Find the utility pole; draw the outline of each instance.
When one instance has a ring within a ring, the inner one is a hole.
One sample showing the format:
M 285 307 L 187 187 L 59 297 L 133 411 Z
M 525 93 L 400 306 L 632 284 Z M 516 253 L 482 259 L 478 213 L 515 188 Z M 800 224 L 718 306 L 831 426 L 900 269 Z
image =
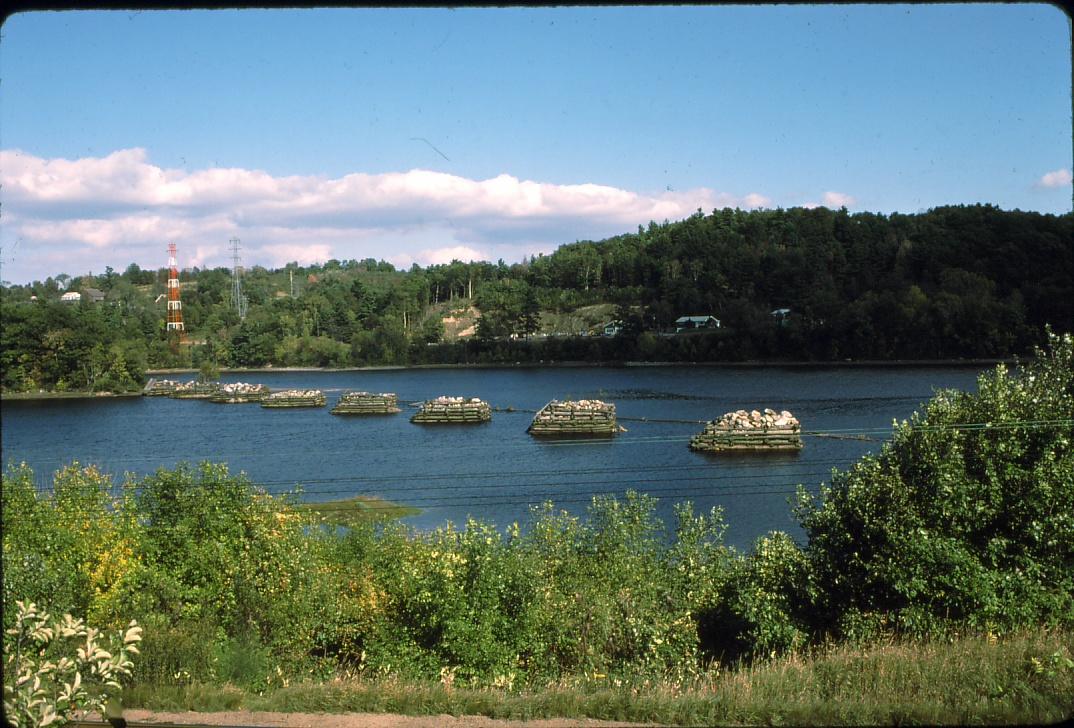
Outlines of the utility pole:
M 247 301 L 242 292 L 241 283 L 241 270 L 239 251 L 240 247 L 238 238 L 231 238 L 229 242 L 232 251 L 233 265 L 233 272 L 232 299 L 241 320 L 244 320 L 247 310 Z

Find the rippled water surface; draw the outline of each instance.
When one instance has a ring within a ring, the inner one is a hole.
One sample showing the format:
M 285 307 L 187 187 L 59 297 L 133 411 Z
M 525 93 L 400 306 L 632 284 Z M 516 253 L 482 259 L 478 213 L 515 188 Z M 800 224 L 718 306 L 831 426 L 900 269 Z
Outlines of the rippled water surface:
M 670 526 L 674 502 L 690 499 L 699 510 L 721 505 L 728 523 L 727 542 L 742 548 L 769 530 L 782 529 L 800 537 L 787 500 L 799 482 L 814 490 L 837 468 L 845 468 L 864 453 L 877 450 L 896 419 L 905 419 L 939 388 L 976 389 L 977 367 L 629 367 L 613 368 L 392 370 L 355 372 L 279 372 L 223 376 L 224 381 L 262 382 L 273 388 L 322 388 L 329 401 L 325 408 L 285 410 L 164 398 L 22 401 L 3 404 L 3 465 L 25 461 L 34 468 L 39 485 L 48 486 L 53 470 L 72 461 L 94 463 L 112 474 L 144 473 L 182 461 L 223 461 L 275 493 L 303 486 L 304 498 L 318 501 L 368 493 L 423 509 L 407 522 L 423 528 L 464 520 L 470 515 L 502 525 L 525 520 L 530 504 L 548 500 L 580 514 L 594 493 L 622 493 L 631 487 L 660 497 L 660 514 Z M 691 453 L 686 444 L 704 422 L 732 409 L 790 409 L 803 424 L 805 447 L 798 454 L 713 456 Z M 624 432 L 613 439 L 580 442 L 538 441 L 525 432 L 534 412 L 552 398 L 598 398 L 615 403 Z M 443 394 L 481 397 L 497 409 L 490 424 L 422 427 L 410 423 L 411 404 Z M 342 393 L 351 389 L 397 392 L 403 412 L 395 416 L 338 417 L 327 412 Z

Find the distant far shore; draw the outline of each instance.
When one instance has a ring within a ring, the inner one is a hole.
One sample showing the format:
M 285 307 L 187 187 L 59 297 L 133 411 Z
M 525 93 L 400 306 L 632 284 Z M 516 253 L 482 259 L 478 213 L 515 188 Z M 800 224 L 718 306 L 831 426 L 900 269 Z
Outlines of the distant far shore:
M 727 368 L 817 368 L 944 367 L 990 367 L 1000 364 L 1016 364 L 1021 360 L 1013 358 L 934 360 L 907 360 L 815 361 L 772 361 L 750 360 L 738 362 L 646 362 L 630 361 L 614 363 L 603 362 L 567 361 L 504 364 L 500 363 L 393 365 L 337 368 L 319 367 L 283 367 L 221 368 L 220 373 L 237 374 L 243 373 L 362 372 L 438 369 L 508 369 L 624 367 L 698 367 Z M 128 398 L 141 396 L 141 392 L 91 392 L 69 391 L 62 392 L 32 391 L 0 393 L 0 401 L 68 399 Z M 199 370 L 192 368 L 147 369 L 146 376 L 197 374 Z
M 939 367 L 994 366 L 998 364 L 1017 364 L 1020 360 L 1013 357 L 1003 358 L 924 360 L 852 360 L 830 361 L 793 361 L 747 360 L 736 362 L 655 362 L 635 361 L 613 362 L 561 361 L 518 362 L 512 363 L 474 363 L 395 365 L 332 368 L 328 367 L 252 367 L 220 368 L 220 373 L 327 372 L 391 371 L 400 370 L 447 369 L 507 369 L 603 367 L 615 368 L 632 367 L 718 367 L 722 368 L 765 367 L 781 368 L 786 367 L 826 368 L 841 367 Z M 181 374 L 196 374 L 200 370 L 192 368 L 148 369 L 146 375 Z

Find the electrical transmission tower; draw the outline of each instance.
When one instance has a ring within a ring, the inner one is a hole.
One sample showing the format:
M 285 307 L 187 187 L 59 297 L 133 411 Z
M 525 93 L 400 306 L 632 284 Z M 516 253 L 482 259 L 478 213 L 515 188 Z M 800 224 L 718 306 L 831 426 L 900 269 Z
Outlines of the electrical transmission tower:
M 174 242 L 168 245 L 169 261 L 168 297 L 167 304 L 167 331 L 171 338 L 173 350 L 177 350 L 179 345 L 185 341 L 185 331 L 182 316 L 182 306 L 180 298 L 179 275 L 176 259 L 176 246 Z
M 238 238 L 231 238 L 229 242 L 232 251 L 233 265 L 233 272 L 232 299 L 241 320 L 244 320 L 247 312 L 247 300 L 242 292 L 241 283 L 241 276 L 242 270 L 240 264 L 240 255 L 239 257 L 240 242 Z

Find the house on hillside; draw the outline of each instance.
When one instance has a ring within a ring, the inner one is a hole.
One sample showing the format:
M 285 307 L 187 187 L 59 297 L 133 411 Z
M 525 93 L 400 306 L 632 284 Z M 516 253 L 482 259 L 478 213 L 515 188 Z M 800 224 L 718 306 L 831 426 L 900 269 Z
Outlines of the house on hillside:
M 103 301 L 105 298 L 105 294 L 101 291 L 95 288 L 89 287 L 84 287 L 82 290 L 83 297 L 90 303 L 97 303 Z
M 675 332 L 679 333 L 692 330 L 701 329 L 716 329 L 720 328 L 721 324 L 720 320 L 711 315 L 688 315 L 679 317 L 675 322 Z
M 61 303 L 76 304 L 80 302 L 82 297 L 81 293 L 74 291 L 67 291 L 60 298 Z
M 603 335 L 609 337 L 617 336 L 623 330 L 624 326 L 622 321 L 614 320 L 603 325 Z

